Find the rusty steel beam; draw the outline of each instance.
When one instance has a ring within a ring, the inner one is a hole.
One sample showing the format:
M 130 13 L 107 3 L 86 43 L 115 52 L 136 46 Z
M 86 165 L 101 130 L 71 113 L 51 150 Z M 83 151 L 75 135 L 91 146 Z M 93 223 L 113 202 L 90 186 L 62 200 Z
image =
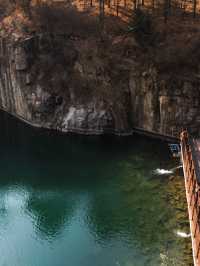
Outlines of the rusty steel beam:
M 187 131 L 183 131 L 180 136 L 181 144 L 181 152 L 183 167 L 184 176 L 185 184 L 185 188 L 187 201 L 189 218 L 192 244 L 193 257 L 194 265 L 196 266 L 200 266 L 200 194 L 199 196 L 200 190 L 200 184 L 199 179 L 200 181 L 200 151 L 199 147 L 193 147 L 199 143 L 198 142 L 191 140 Z

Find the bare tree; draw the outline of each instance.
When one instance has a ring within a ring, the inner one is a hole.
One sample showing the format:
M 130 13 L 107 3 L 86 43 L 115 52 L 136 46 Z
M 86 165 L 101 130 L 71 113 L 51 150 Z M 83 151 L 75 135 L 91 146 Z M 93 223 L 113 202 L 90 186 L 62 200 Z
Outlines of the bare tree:
M 163 11 L 164 15 L 164 20 L 166 24 L 168 19 L 168 18 L 171 13 L 171 0 L 164 0 L 164 5 L 163 3 L 164 7 L 164 13 Z
M 99 0 L 99 15 L 100 23 L 103 27 L 104 22 L 105 10 L 105 0 Z
M 193 0 L 193 16 L 195 19 L 196 15 L 197 1 L 198 0 Z
M 116 14 L 118 17 L 119 13 L 119 0 L 117 0 L 116 9 Z
M 133 2 L 134 6 L 133 9 L 136 10 L 137 8 L 137 0 L 134 0 Z
M 155 0 L 152 0 L 152 9 L 156 8 L 155 7 Z

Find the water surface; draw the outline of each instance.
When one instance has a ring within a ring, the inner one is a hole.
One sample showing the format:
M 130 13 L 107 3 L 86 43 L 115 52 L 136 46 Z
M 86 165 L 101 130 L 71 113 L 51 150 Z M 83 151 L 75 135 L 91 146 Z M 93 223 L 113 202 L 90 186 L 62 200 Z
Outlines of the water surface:
M 166 143 L 151 140 L 137 136 L 129 138 L 107 137 L 87 137 L 60 135 L 54 132 L 42 131 L 27 127 L 4 113 L 0 113 L 0 120 L 1 125 L 0 140 L 0 265 L 6 266 L 123 266 L 192 265 L 190 238 L 182 238 L 176 234 L 178 229 L 188 233 L 188 224 L 183 181 L 182 175 L 155 175 L 154 169 L 170 169 L 179 164 L 171 159 Z

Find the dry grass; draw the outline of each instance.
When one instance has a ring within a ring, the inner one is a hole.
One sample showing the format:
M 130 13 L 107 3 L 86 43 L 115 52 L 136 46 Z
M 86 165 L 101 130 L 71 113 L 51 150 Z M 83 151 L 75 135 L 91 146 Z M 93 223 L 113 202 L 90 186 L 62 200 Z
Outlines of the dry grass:
M 112 46 L 112 42 L 117 40 L 117 36 L 123 36 L 127 35 L 127 22 L 122 22 L 121 18 L 109 15 L 109 10 L 106 6 L 106 12 L 104 28 L 104 43 L 100 43 L 102 56 L 106 57 L 110 55 L 117 58 L 119 53 L 122 57 L 126 57 L 128 53 L 135 56 L 141 60 L 154 62 L 161 73 L 176 75 L 191 75 L 198 72 L 198 66 L 200 58 L 200 54 L 199 50 L 200 40 L 199 26 L 200 20 L 198 17 L 194 19 L 190 16 L 184 19 L 180 16 L 170 16 L 166 25 L 162 16 L 155 12 L 152 13 L 153 34 L 155 35 L 154 44 L 150 46 L 147 42 L 143 48 L 140 43 L 136 49 L 134 45 L 131 52 L 130 44 L 128 48 L 120 41 L 121 46 L 116 52 Z M 57 35 L 62 34 L 72 38 L 74 36 L 80 39 L 89 38 L 93 38 L 97 40 L 100 36 L 100 32 L 98 20 L 98 2 L 93 1 L 93 7 L 88 6 L 84 6 L 84 12 L 79 12 L 83 6 L 84 1 L 75 1 L 75 6 L 78 5 L 78 11 L 72 4 L 65 8 L 61 5 L 49 4 L 34 5 L 32 9 L 32 17 L 31 19 L 19 9 L 14 10 L 10 15 L 4 18 L 0 24 L 0 33 L 5 35 L 14 34 L 22 37 L 35 32 L 46 32 Z M 125 5 L 130 6 L 129 0 L 127 0 Z M 134 33 L 128 35 L 135 39 Z M 120 6 L 124 5 L 124 1 L 120 1 Z M 111 6 L 115 3 L 112 0 Z

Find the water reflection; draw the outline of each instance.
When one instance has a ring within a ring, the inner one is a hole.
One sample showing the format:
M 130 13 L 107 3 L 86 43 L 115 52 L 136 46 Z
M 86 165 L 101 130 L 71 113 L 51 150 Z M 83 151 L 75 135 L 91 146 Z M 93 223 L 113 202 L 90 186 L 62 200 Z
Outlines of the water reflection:
M 152 184 L 149 183 L 148 179 L 145 180 L 142 174 L 133 169 L 126 170 L 125 174 L 123 166 L 116 179 L 118 179 L 118 183 L 116 187 L 110 185 L 109 190 L 107 187 L 105 190 L 96 192 L 91 199 L 88 212 L 87 221 L 92 231 L 95 235 L 98 241 L 102 242 L 118 237 L 122 239 L 130 246 L 134 247 L 134 249 L 142 250 L 143 254 L 153 254 L 159 256 L 161 249 L 168 249 L 170 242 L 174 237 L 170 227 L 165 221 L 169 221 L 172 214 L 166 207 L 166 202 L 162 200 L 163 187 L 158 180 Z M 121 180 L 119 176 L 123 177 Z
M 40 237 L 48 238 L 46 239 L 51 240 L 57 236 L 57 235 L 62 234 L 63 228 L 69 224 L 72 218 L 76 205 L 76 201 L 71 194 L 71 196 L 67 193 L 62 193 L 51 191 L 38 191 L 30 194 L 28 202 L 26 206 L 28 213 L 31 217 L 33 221 L 37 233 Z
M 81 266 L 94 266 L 127 266 L 188 265 L 191 258 L 187 253 L 190 247 L 190 239 L 178 237 L 174 230 L 187 232 L 188 227 L 187 214 L 184 201 L 184 188 L 181 179 L 171 179 L 167 176 L 153 176 L 153 169 L 170 169 L 174 167 L 169 157 L 167 145 L 156 141 L 150 141 L 140 137 L 133 139 L 85 137 L 59 135 L 28 128 L 15 121 L 10 120 L 5 113 L 0 119 L 2 127 L 0 134 L 0 265 L 16 266 L 62 266 L 66 265 Z

